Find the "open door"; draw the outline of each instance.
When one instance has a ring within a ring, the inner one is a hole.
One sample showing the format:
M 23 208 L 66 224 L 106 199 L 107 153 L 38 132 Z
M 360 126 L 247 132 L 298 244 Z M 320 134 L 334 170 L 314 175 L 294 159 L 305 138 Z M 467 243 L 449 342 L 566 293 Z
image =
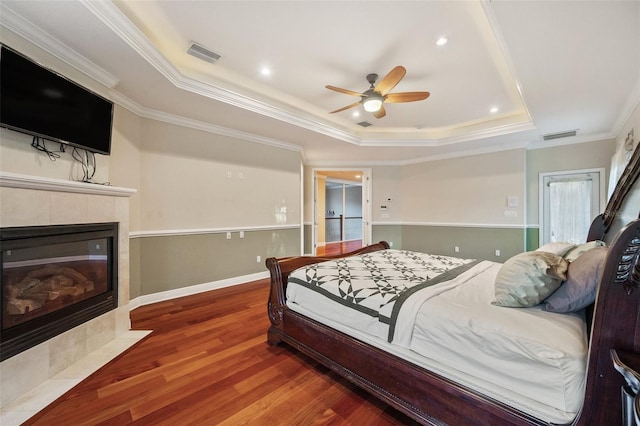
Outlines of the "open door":
M 371 169 L 313 169 L 313 215 L 312 238 L 312 254 L 316 255 L 320 247 L 332 242 L 354 243 L 359 242 L 362 247 L 371 243 L 371 225 L 370 221 L 371 213 L 370 201 L 371 195 Z

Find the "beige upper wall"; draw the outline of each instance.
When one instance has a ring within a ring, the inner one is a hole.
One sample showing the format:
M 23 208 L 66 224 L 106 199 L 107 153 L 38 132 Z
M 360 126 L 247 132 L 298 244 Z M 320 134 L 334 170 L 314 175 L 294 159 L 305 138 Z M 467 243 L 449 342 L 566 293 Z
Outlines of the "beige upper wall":
M 527 151 L 527 188 L 528 192 L 527 225 L 539 225 L 539 173 L 601 168 L 605 168 L 605 189 L 610 168 L 611 158 L 615 150 L 615 140 L 607 140 L 578 144 L 566 145 Z
M 135 114 L 117 105 L 114 112 L 114 121 L 112 133 L 112 147 L 109 162 L 109 173 L 111 185 L 136 189 L 137 193 L 130 197 L 130 222 L 129 227 L 130 231 L 140 231 L 140 216 L 142 195 L 140 191 L 141 185 L 141 139 L 141 118 Z
M 143 231 L 208 229 L 214 228 L 286 226 L 300 225 L 300 158 L 298 152 L 272 147 L 144 118 L 142 128 L 143 145 L 141 166 L 144 172 L 141 176 L 142 204 L 139 228 Z
M 525 149 L 514 150 L 402 166 L 401 217 L 404 222 L 462 224 L 523 225 Z M 517 197 L 518 207 L 507 207 L 507 199 L 510 195 Z M 515 216 L 506 216 L 504 211 L 514 211 Z
M 371 166 L 372 194 L 372 220 L 374 224 L 394 223 L 455 224 L 466 225 L 470 224 L 523 225 L 525 168 L 525 150 L 519 149 L 496 153 L 457 158 L 400 166 Z M 310 190 L 305 193 L 305 222 L 312 222 L 312 194 Z M 507 208 L 507 196 L 518 196 L 518 207 Z M 305 167 L 305 182 L 312 182 L 312 167 Z M 516 211 L 516 216 L 505 216 L 505 210 Z M 381 205 L 387 206 L 387 210 L 380 210 Z M 351 169 L 359 167 L 355 164 Z
M 372 169 L 372 202 L 372 221 L 377 224 L 398 222 L 402 220 L 402 167 L 398 166 L 377 166 Z M 386 210 L 379 209 L 382 205 L 387 206 Z M 391 201 L 387 201 L 390 197 Z

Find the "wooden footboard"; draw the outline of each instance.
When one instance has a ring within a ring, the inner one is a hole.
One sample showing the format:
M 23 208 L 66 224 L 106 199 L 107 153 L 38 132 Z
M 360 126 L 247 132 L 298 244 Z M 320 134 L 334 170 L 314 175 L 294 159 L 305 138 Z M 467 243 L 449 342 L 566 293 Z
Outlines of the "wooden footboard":
M 268 334 L 268 341 L 272 344 L 278 344 L 281 340 L 283 325 L 283 317 L 286 310 L 286 286 L 289 274 L 293 271 L 303 266 L 328 260 L 387 249 L 389 248 L 389 244 L 384 241 L 362 248 L 346 254 L 320 257 L 306 256 L 283 258 L 279 259 L 273 258 L 268 258 L 265 263 L 270 272 L 271 280 L 271 286 L 268 304 L 268 314 L 272 325 L 269 329 Z
M 300 257 L 281 259 L 270 258 L 266 262 L 271 274 L 271 291 L 268 303 L 268 312 L 271 323 L 268 333 L 269 344 L 286 343 L 296 348 L 415 420 L 428 425 L 456 424 L 493 425 L 542 425 L 547 423 L 411 363 L 344 334 L 288 309 L 286 305 L 286 284 L 289 274 L 298 267 L 343 256 L 330 257 Z M 572 424 L 577 425 L 610 425 L 621 424 L 621 395 L 622 377 L 614 368 L 611 358 L 611 348 L 636 357 L 640 352 L 640 291 L 637 287 L 640 282 L 640 220 L 636 220 L 621 231 L 609 251 L 595 307 L 590 341 L 586 390 L 583 408 Z M 382 242 L 347 255 L 386 249 L 388 245 Z

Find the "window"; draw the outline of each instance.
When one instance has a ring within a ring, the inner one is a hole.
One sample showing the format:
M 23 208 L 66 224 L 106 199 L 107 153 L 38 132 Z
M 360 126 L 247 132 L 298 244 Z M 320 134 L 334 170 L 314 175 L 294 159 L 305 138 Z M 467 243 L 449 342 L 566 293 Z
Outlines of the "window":
M 604 193 L 603 182 L 604 169 L 595 169 L 593 170 L 564 172 L 544 173 L 540 174 L 541 196 L 541 220 L 540 245 L 550 242 L 568 242 L 577 244 L 585 242 L 591 222 L 601 211 Z

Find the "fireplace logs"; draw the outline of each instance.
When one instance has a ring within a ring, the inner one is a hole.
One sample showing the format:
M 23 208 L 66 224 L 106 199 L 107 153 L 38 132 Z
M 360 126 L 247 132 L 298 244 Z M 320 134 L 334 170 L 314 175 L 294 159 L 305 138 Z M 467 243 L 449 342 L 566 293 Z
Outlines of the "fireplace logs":
M 28 273 L 21 281 L 14 285 L 7 285 L 5 289 L 7 313 L 13 315 L 25 314 L 41 308 L 47 301 L 66 296 L 79 296 L 94 290 L 93 282 L 89 280 L 82 274 L 71 268 L 47 265 Z

